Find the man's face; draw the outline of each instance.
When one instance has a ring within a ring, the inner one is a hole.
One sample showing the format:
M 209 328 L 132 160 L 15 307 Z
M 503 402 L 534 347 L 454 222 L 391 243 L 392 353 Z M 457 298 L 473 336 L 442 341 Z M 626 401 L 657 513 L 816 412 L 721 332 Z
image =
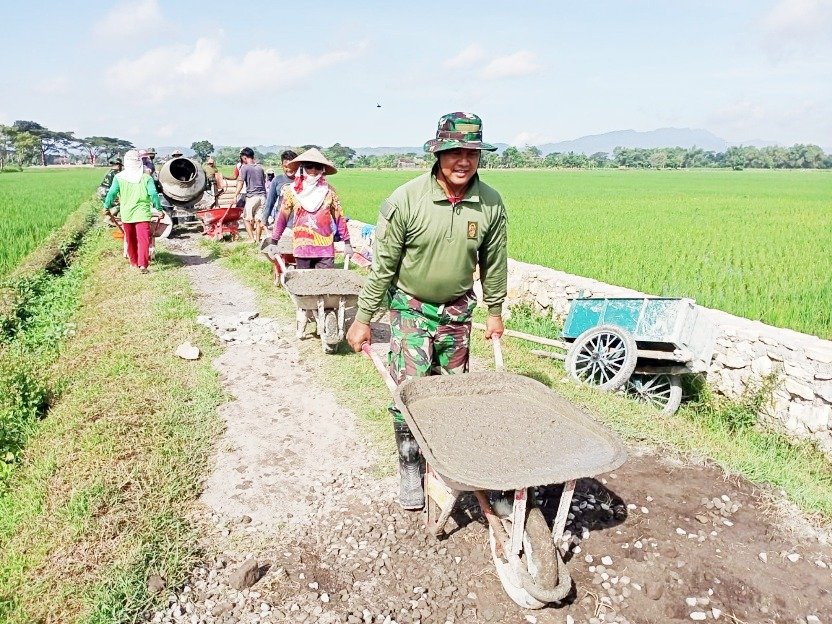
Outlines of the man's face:
M 462 186 L 467 185 L 477 171 L 481 151 L 472 149 L 456 148 L 457 149 L 446 150 L 439 153 L 439 166 L 444 178 L 452 184 Z
M 292 176 L 290 172 L 289 165 L 291 161 L 291 160 L 286 159 L 288 160 L 282 160 L 282 169 L 285 175 L 289 176 L 287 177 L 292 177 Z

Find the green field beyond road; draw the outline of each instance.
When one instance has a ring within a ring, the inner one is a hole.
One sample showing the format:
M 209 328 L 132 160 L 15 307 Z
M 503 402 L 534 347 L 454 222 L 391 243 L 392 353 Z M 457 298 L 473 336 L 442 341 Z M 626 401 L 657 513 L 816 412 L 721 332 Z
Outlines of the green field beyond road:
M 752 171 L 702 170 L 674 171 L 507 171 L 485 170 L 481 177 L 501 191 L 509 210 L 509 247 L 510 257 L 658 295 L 694 297 L 702 305 L 832 339 L 832 171 Z M 0 174 L 0 277 L 49 235 L 94 190 L 107 169 L 54 169 Z M 344 170 L 331 178 L 350 217 L 375 223 L 379 204 L 398 185 L 421 173 L 417 171 Z
M 658 295 L 694 297 L 699 304 L 832 339 L 832 171 L 745 171 L 711 170 L 665 171 L 606 170 L 584 171 L 484 171 L 481 177 L 500 191 L 508 207 L 510 257 Z M 420 172 L 342 170 L 331 178 L 350 217 L 375 223 L 379 203 L 397 186 Z
M 46 239 L 49 235 L 63 224 L 69 214 L 76 210 L 82 202 L 91 196 L 107 172 L 107 168 L 57 168 L 31 169 L 20 172 L 5 172 L 0 175 L 0 277 L 9 272 L 26 255 Z

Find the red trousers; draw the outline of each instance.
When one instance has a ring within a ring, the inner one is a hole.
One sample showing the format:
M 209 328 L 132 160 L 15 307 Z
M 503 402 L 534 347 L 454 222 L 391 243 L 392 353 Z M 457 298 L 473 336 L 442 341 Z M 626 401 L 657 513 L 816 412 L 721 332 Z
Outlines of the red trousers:
M 132 266 L 137 266 L 141 268 L 147 268 L 149 264 L 150 230 L 150 221 L 130 223 L 123 223 L 128 258 Z

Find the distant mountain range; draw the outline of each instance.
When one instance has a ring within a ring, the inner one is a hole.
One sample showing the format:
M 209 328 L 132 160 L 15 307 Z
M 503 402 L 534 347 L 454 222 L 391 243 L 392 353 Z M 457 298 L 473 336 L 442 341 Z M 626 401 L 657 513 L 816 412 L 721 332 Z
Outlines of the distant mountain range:
M 590 155 L 597 152 L 605 152 L 611 154 L 615 147 L 642 148 L 680 147 L 689 148 L 695 146 L 708 151 L 724 151 L 728 146 L 728 142 L 706 130 L 685 128 L 661 128 L 654 130 L 643 132 L 632 130 L 622 130 L 581 137 L 577 139 L 539 145 L 539 149 L 545 154 L 556 152 L 564 153 L 569 151 Z
M 730 141 L 719 137 L 705 129 L 677 128 L 668 127 L 649 131 L 621 130 L 585 136 L 576 139 L 542 144 L 537 146 L 544 155 L 555 152 L 565 153 L 570 151 L 589 155 L 599 152 L 605 152 L 611 155 L 615 147 L 641 148 L 680 147 L 687 148 L 698 147 L 706 151 L 724 152 L 728 147 L 739 145 L 761 147 L 776 146 L 777 142 L 758 139 L 742 141 Z M 418 146 L 353 147 L 357 155 L 378 156 L 390 154 L 422 153 L 424 149 Z M 255 148 L 262 153 L 279 153 L 288 147 L 280 145 L 259 145 Z M 158 147 L 158 154 L 163 156 L 173 151 L 176 147 Z M 500 153 L 509 145 L 505 143 L 494 143 Z M 190 149 L 182 148 L 186 156 L 193 153 Z M 825 151 L 830 152 L 828 146 Z

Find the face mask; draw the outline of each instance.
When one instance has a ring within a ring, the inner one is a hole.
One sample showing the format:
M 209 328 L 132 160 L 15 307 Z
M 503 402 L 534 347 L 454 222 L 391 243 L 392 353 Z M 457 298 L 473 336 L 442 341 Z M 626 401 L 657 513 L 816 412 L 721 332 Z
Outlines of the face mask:
M 305 174 L 305 182 L 306 182 L 311 185 L 316 184 L 317 184 L 321 177 L 321 174 L 315 175 L 316 176 L 309 175 L 309 173 Z

